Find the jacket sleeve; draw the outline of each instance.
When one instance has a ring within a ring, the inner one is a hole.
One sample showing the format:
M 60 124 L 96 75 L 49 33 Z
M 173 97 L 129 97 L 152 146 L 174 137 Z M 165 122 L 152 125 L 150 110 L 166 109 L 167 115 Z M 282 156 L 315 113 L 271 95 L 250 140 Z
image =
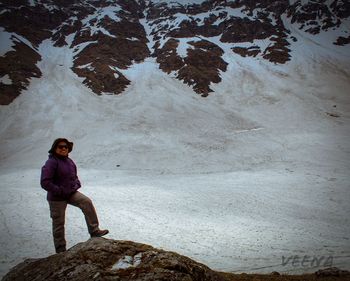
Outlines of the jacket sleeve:
M 76 189 L 80 188 L 81 187 L 81 183 L 78 177 L 77 173 L 77 169 L 76 165 L 72 160 L 72 162 L 74 166 L 76 179 L 75 181 L 75 185 Z
M 56 195 L 60 195 L 62 192 L 61 188 L 55 184 L 54 185 L 54 181 L 53 181 L 57 165 L 56 161 L 52 159 L 48 159 L 45 164 L 42 168 L 41 175 L 41 187 L 47 191 L 50 192 L 54 193 Z

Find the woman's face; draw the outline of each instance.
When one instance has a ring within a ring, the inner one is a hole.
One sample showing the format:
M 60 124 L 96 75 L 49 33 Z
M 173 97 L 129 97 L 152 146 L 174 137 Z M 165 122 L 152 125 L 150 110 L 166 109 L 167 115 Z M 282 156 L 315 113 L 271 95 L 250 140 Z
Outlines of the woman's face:
M 55 153 L 58 155 L 63 156 L 68 156 L 68 146 L 66 142 L 59 142 L 57 146 L 56 147 Z

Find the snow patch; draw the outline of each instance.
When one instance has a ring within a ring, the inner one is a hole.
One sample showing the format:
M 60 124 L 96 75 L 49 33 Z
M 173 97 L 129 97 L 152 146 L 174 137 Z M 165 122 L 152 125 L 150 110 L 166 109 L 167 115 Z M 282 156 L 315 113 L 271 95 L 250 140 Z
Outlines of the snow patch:
M 31 48 L 35 51 L 37 51 L 37 48 L 33 46 L 31 42 L 24 37 L 15 33 L 14 32 L 11 38 L 12 39 L 15 41 L 26 44 L 27 46 Z
M 148 39 L 147 45 L 149 50 L 152 52 L 151 50 L 152 50 L 155 43 L 153 39 L 153 36 L 150 35 L 152 31 L 152 29 L 149 24 L 149 23 L 146 18 L 146 12 L 144 12 L 145 18 L 139 20 L 140 24 L 144 27 L 147 39 Z
M 14 49 L 12 48 L 14 45 L 12 40 L 11 39 L 13 33 L 6 32 L 4 28 L 2 27 L 0 27 L 0 43 L 1 41 L 0 48 L 0 56 L 2 56 L 6 54 L 6 53 L 10 51 L 14 51 Z
M 7 85 L 11 85 L 12 84 L 12 80 L 10 78 L 8 74 L 5 75 L 1 77 L 0 78 L 0 83 Z
M 118 5 L 116 6 L 110 6 L 101 8 L 97 10 L 96 10 L 94 14 L 89 15 L 84 19 L 82 21 L 83 26 L 89 26 L 90 21 L 92 20 L 98 22 L 106 16 L 115 21 L 120 21 L 120 19 L 116 12 L 118 12 L 122 10 L 120 6 Z
M 53 4 L 49 4 L 43 3 L 42 4 L 47 10 L 51 12 L 57 10 L 61 9 L 59 7 L 59 6 Z
M 11 10 L 9 9 L 4 9 L 0 11 L 0 15 L 7 12 L 11 12 Z
M 89 45 L 92 44 L 98 44 L 98 41 L 90 41 L 82 43 L 81 43 L 75 46 L 74 50 L 73 52 L 75 56 L 78 54 L 85 48 Z
M 114 4 L 114 6 L 109 6 L 97 9 L 94 13 L 89 15 L 85 18 L 82 21 L 83 28 L 81 29 L 88 29 L 90 30 L 90 34 L 91 36 L 99 32 L 101 32 L 107 36 L 115 38 L 116 36 L 113 35 L 107 30 L 101 26 L 100 27 L 100 22 L 103 18 L 108 17 L 112 20 L 119 23 L 120 19 L 117 13 L 121 10 L 122 10 L 120 6 Z
M 132 41 L 141 41 L 139 39 L 135 37 L 130 37 L 132 38 L 126 38 L 127 40 Z
M 114 66 L 110 66 L 108 67 L 114 71 L 120 71 L 118 72 L 122 71 L 118 68 Z M 118 79 L 120 76 L 118 73 L 114 72 L 113 74 L 116 79 Z
M 177 49 L 177 53 L 180 57 L 185 58 L 187 57 L 187 49 L 192 48 L 190 49 L 194 49 L 194 47 L 193 46 L 188 44 L 189 41 L 198 41 L 201 39 L 195 38 L 177 38 L 178 41 L 179 39 L 179 43 Z M 194 39 L 196 40 L 193 40 Z
M 29 0 L 29 5 L 33 7 L 37 6 L 36 5 L 35 1 L 33 0 Z
M 204 0 L 180 0 L 172 1 L 156 0 L 152 0 L 149 2 L 152 2 L 154 4 L 167 3 L 167 4 L 169 7 L 186 6 L 196 4 L 201 4 L 206 1 Z
M 125 269 L 131 267 L 136 267 L 141 264 L 142 254 L 143 253 L 139 253 L 134 256 L 135 257 L 129 256 L 127 255 L 118 260 L 112 267 L 112 271 L 113 270 Z
M 311 34 L 299 29 L 297 25 L 291 23 L 291 18 L 288 18 L 286 14 L 282 14 L 281 19 L 285 27 L 291 31 L 293 36 L 298 40 L 292 44 L 290 48 L 292 52 L 291 53 L 293 59 L 300 57 L 310 56 L 315 57 L 329 57 L 330 55 L 343 61 L 344 59 L 349 60 L 350 48 L 350 44 L 343 46 L 338 46 L 333 44 L 339 36 L 343 36 L 347 37 L 347 33 L 349 30 L 348 23 L 349 25 L 349 20 L 344 20 L 341 25 L 336 31 L 331 29 L 326 31 L 322 30 L 319 34 Z

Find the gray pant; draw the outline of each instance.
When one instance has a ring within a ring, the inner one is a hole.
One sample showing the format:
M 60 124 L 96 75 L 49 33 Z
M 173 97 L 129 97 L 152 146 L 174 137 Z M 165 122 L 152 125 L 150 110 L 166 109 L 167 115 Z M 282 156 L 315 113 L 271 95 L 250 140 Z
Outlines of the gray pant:
M 75 206 L 81 209 L 85 216 L 86 223 L 90 234 L 99 230 L 99 224 L 96 212 L 91 199 L 86 196 L 78 191 L 65 201 L 49 201 L 50 213 L 52 220 L 52 229 L 54 244 L 57 253 L 66 250 L 65 229 L 65 211 L 68 204 Z

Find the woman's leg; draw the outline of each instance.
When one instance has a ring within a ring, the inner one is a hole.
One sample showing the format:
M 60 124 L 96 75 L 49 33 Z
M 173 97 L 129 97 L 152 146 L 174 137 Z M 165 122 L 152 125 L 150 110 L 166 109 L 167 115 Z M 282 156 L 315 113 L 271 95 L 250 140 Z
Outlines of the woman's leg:
M 52 219 L 52 229 L 54 244 L 56 252 L 57 253 L 62 252 L 66 250 L 65 229 L 65 212 L 67 204 L 67 202 L 65 201 L 49 201 L 50 212 L 50 216 Z
M 68 203 L 81 209 L 84 214 L 89 233 L 92 234 L 99 231 L 99 224 L 96 212 L 93 204 L 90 198 L 86 196 L 78 191 L 77 191 L 69 198 Z

